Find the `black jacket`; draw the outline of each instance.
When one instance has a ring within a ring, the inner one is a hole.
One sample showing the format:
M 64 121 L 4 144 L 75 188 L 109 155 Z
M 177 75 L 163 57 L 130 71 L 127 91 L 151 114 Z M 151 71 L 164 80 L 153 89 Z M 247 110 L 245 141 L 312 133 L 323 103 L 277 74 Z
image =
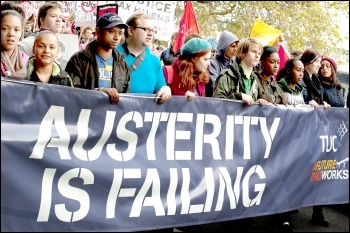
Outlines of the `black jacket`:
M 55 61 L 53 64 L 53 70 L 50 79 L 48 83 L 53 84 L 65 86 L 73 87 L 73 81 L 69 75 L 68 73 L 61 69 L 61 68 Z M 31 81 L 38 82 L 42 82 L 37 75 L 35 71 L 35 57 L 31 57 L 28 62 L 27 69 L 27 77 L 26 79 Z
M 86 47 L 86 48 L 73 54 L 66 66 L 65 71 L 74 79 L 74 86 L 86 89 L 93 89 L 98 87 L 99 72 L 97 62 L 95 56 L 97 52 L 97 42 L 92 40 Z M 112 87 L 116 88 L 119 93 L 125 92 L 123 88 L 126 77 L 129 77 L 128 68 L 127 64 L 124 59 L 124 56 L 120 53 L 113 49 L 112 53 L 113 59 L 113 74 Z

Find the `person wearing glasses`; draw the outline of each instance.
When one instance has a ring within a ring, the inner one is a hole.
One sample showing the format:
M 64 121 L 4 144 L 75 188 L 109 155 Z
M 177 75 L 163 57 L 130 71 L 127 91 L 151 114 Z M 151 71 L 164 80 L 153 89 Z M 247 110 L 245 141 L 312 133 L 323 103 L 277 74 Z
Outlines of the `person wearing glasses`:
M 96 39 L 88 44 L 84 49 L 77 52 L 70 58 L 65 69 L 74 80 L 75 87 L 93 90 L 101 91 L 107 94 L 109 97 L 111 104 L 116 104 L 120 102 L 119 93 L 126 92 L 124 86 L 125 80 L 129 78 L 127 65 L 123 58 L 123 55 L 115 50 L 116 46 L 119 44 L 124 32 L 128 27 L 116 13 L 106 13 L 97 20 L 96 27 Z
M 155 101 L 160 104 L 164 103 L 171 98 L 171 89 L 167 86 L 159 58 L 151 52 L 150 45 L 152 44 L 154 36 L 156 32 L 149 16 L 143 12 L 136 12 L 127 19 L 126 24 L 130 27 L 124 32 L 125 38 L 125 42 L 117 46 L 116 50 L 124 55 L 124 59 L 129 67 L 134 69 L 130 72 L 129 93 L 150 94 L 155 94 Z

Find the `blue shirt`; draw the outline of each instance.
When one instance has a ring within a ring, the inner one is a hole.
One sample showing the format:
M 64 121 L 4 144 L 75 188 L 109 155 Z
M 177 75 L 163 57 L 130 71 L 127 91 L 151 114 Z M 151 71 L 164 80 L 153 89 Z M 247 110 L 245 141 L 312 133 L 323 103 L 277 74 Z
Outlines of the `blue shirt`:
M 146 46 L 145 51 L 145 58 L 137 68 L 137 69 L 132 72 L 130 76 L 129 91 L 131 93 L 154 94 L 158 92 L 161 87 L 166 86 L 166 83 L 161 64 L 159 59 L 156 55 L 152 54 L 150 48 Z M 129 68 L 136 59 L 136 57 L 128 51 L 125 43 L 123 44 L 119 44 L 115 49 L 124 55 L 124 58 Z
M 111 86 L 113 74 L 113 58 L 112 56 L 106 60 L 105 60 L 97 54 L 95 56 L 97 62 L 99 73 L 98 87 L 100 88 L 102 87 L 106 88 L 110 88 Z

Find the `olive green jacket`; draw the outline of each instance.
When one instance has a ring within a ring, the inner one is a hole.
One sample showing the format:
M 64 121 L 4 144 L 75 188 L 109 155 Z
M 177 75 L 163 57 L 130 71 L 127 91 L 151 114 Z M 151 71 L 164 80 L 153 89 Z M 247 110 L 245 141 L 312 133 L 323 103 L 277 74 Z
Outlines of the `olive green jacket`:
M 246 93 L 245 88 L 243 81 L 243 76 L 244 74 L 242 69 L 236 61 L 229 63 L 226 68 L 222 70 L 217 78 L 214 90 L 213 97 L 218 98 L 231 99 L 242 100 L 242 93 Z M 257 99 L 258 92 L 257 85 L 257 81 L 256 83 L 257 78 L 256 74 L 252 71 L 251 77 L 253 80 L 249 94 L 249 95 L 253 97 L 254 101 L 258 100 Z

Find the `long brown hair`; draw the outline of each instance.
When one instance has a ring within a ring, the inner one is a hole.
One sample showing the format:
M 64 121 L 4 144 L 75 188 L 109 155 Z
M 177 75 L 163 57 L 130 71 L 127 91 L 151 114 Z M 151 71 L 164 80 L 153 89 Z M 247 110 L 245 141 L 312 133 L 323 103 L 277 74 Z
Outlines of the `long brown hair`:
M 181 80 L 180 84 L 182 88 L 189 90 L 195 90 L 197 82 L 198 83 L 208 83 L 210 78 L 207 69 L 203 72 L 195 72 L 194 69 L 195 58 L 204 56 L 205 55 L 211 51 L 211 49 L 207 49 L 194 54 L 191 56 L 187 56 L 185 57 L 180 55 L 179 58 L 179 65 L 180 71 L 179 75 L 181 79 Z
M 331 77 L 329 78 L 323 77 L 322 74 L 321 67 L 318 72 L 318 76 L 321 82 L 322 83 L 331 86 L 333 85 L 337 87 L 337 89 L 341 90 L 343 88 L 339 80 L 336 75 L 336 72 L 332 64 L 330 64 L 331 70 Z

